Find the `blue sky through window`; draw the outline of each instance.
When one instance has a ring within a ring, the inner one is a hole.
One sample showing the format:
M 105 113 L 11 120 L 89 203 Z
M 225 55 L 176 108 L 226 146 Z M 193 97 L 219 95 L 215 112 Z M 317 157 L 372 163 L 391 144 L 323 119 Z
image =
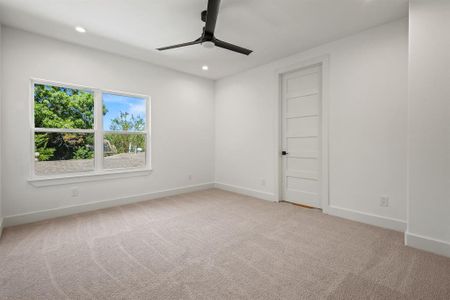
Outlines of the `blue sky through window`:
M 111 120 L 120 116 L 120 112 L 128 112 L 130 115 L 139 116 L 146 121 L 146 100 L 142 98 L 132 97 L 117 95 L 113 94 L 103 93 L 103 103 L 108 111 L 103 117 L 103 127 L 105 131 L 110 130 Z

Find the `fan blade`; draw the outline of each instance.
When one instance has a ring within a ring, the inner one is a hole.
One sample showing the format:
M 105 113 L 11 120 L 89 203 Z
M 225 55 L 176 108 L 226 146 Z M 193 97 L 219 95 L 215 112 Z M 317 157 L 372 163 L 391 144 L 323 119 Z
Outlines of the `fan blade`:
M 193 45 L 200 44 L 202 40 L 200 38 L 194 41 L 181 44 L 174 45 L 165 47 L 157 48 L 157 50 L 162 51 L 172 49 L 184 47 Z
M 218 47 L 233 51 L 239 53 L 246 55 L 248 55 L 252 53 L 253 51 L 248 49 L 225 42 L 218 39 L 215 39 L 214 44 Z
M 208 2 L 207 13 L 205 29 L 205 33 L 206 32 L 212 36 L 214 35 L 217 19 L 218 17 L 220 4 L 221 0 L 209 0 Z

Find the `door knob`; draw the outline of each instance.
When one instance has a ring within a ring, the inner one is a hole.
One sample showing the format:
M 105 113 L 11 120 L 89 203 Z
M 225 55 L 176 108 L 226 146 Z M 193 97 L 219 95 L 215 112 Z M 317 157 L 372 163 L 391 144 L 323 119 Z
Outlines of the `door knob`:
M 286 151 L 282 151 L 281 155 L 282 154 L 284 156 L 288 155 L 288 152 Z

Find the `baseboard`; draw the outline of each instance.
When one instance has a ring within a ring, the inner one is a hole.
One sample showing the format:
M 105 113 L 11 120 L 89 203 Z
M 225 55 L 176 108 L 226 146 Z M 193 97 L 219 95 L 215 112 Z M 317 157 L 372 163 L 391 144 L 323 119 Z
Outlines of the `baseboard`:
M 335 216 L 363 223 L 397 231 L 404 232 L 406 231 L 406 222 L 401 220 L 380 216 L 372 214 L 364 213 L 359 211 L 342 208 L 334 206 L 328 206 L 325 213 Z M 249 196 L 265 200 L 272 201 L 278 201 L 277 197 L 272 193 L 264 192 L 260 191 L 233 185 L 216 182 L 215 185 L 216 188 Z
M 217 183 L 214 184 L 215 188 L 221 189 L 227 191 L 233 192 L 249 196 L 265 200 L 274 202 L 278 201 L 274 194 L 266 192 L 251 189 L 222 183 L 215 182 Z
M 450 257 L 450 243 L 448 242 L 432 238 L 407 232 L 405 234 L 405 245 L 422 250 L 434 253 L 440 255 Z
M 133 203 L 160 198 L 186 193 L 204 190 L 214 188 L 214 183 L 204 183 L 206 184 L 195 185 L 159 191 L 143 194 L 113 199 L 94 202 L 78 205 L 64 207 L 46 210 L 23 214 L 8 216 L 4 217 L 4 227 L 8 227 L 18 225 L 40 221 L 74 214 L 90 211 Z
M 381 216 L 362 212 L 354 210 L 337 207 L 332 205 L 327 208 L 327 213 L 331 215 L 336 216 L 347 219 L 380 227 L 397 231 L 404 232 L 406 231 L 406 222 L 401 220 Z

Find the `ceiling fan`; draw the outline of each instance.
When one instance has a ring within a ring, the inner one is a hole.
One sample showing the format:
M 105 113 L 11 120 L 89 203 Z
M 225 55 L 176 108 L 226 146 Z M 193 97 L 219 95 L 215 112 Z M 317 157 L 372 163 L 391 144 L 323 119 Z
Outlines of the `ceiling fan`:
M 208 4 L 207 9 L 201 13 L 201 20 L 206 23 L 204 28 L 202 36 L 194 41 L 170 46 L 167 47 L 157 48 L 157 50 L 161 51 L 178 48 L 199 44 L 201 44 L 207 48 L 211 48 L 215 46 L 239 53 L 246 55 L 250 54 L 254 51 L 238 46 L 234 45 L 224 41 L 217 39 L 214 34 L 221 0 L 208 0 Z

